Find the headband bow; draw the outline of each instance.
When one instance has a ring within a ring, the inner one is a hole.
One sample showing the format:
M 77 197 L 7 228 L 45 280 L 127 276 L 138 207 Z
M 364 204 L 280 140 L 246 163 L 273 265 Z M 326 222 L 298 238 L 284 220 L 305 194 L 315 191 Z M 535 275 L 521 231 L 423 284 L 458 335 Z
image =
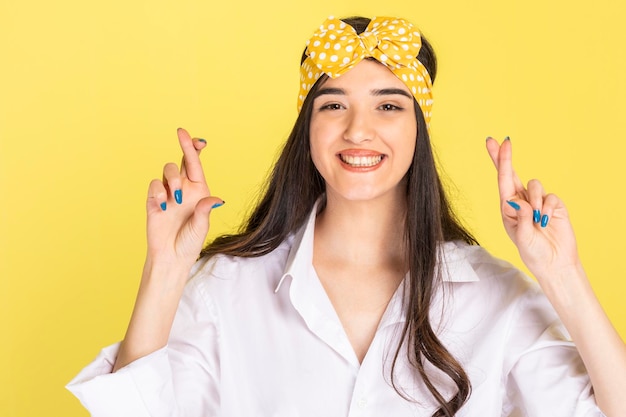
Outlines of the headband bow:
M 427 70 L 417 57 L 422 44 L 420 34 L 411 23 L 399 18 L 383 17 L 373 18 L 363 33 L 357 34 L 353 27 L 334 17 L 329 17 L 313 35 L 307 43 L 306 58 L 301 67 L 300 74 L 301 85 L 298 100 L 298 112 L 302 107 L 305 99 L 312 87 L 323 73 L 334 79 L 344 74 L 365 58 L 372 57 L 390 69 L 398 78 L 404 82 L 412 93 L 420 107 L 428 127 L 430 121 L 432 104 L 432 83 Z

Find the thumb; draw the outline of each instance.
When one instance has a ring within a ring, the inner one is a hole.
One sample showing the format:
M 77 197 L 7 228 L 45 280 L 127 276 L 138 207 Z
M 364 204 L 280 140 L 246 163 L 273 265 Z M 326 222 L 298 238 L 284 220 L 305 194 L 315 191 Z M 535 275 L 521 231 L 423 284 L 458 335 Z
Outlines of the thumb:
M 225 201 L 215 196 L 210 196 L 199 200 L 196 206 L 192 217 L 190 220 L 190 225 L 192 229 L 197 231 L 201 234 L 205 235 L 208 233 L 209 225 L 209 215 L 212 210 L 225 204 Z

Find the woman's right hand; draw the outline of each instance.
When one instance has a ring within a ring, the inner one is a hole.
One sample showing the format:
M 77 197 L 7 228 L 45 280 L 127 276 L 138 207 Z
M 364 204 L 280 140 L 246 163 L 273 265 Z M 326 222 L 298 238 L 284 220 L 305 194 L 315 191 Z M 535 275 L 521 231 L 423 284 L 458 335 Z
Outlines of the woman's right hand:
M 183 161 L 179 170 L 176 164 L 171 163 L 165 164 L 162 180 L 154 180 L 150 183 L 147 204 L 147 230 L 148 252 L 136 301 L 126 335 L 120 347 L 113 370 L 114 372 L 137 359 L 145 356 L 166 345 L 177 308 L 191 268 L 198 257 L 209 229 L 209 214 L 212 208 L 225 203 L 220 199 L 210 195 L 199 157 L 199 151 L 207 144 L 203 141 L 191 138 L 187 131 L 179 127 L 178 137 L 183 154 Z
M 209 229 L 209 214 L 211 209 L 225 203 L 219 198 L 211 196 L 199 157 L 200 152 L 206 145 L 206 141 L 199 139 L 192 139 L 186 130 L 179 128 L 177 134 L 183 154 L 183 159 L 180 168 L 174 163 L 169 163 L 164 166 L 162 180 L 155 179 L 150 183 L 147 202 L 147 237 L 148 245 L 147 262 L 157 262 L 177 265 L 186 269 L 191 267 L 198 258 Z

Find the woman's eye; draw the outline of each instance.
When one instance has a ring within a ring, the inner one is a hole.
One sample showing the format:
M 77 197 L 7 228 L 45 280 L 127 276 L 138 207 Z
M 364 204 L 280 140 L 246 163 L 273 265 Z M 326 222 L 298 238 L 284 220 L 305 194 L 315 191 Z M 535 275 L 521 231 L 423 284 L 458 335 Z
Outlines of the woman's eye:
M 342 107 L 342 105 L 338 103 L 328 103 L 330 104 L 326 104 L 320 107 L 320 110 L 340 110 Z
M 381 109 L 385 111 L 400 110 L 402 110 L 402 108 L 392 104 L 384 104 L 380 106 L 380 110 Z

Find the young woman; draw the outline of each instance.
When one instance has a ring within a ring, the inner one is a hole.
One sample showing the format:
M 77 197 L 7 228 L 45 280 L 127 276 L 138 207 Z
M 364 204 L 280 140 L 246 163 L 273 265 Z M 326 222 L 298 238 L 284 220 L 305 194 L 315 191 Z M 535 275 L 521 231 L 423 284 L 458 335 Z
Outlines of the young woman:
M 497 169 L 503 221 L 507 231 L 543 291 L 511 266 L 488 255 L 454 218 L 438 177 L 430 148 L 428 127 L 436 62 L 432 48 L 410 23 L 396 18 L 329 18 L 311 38 L 302 60 L 298 119 L 272 174 L 265 194 L 239 234 L 220 237 L 202 251 L 210 211 L 224 203 L 208 191 L 198 153 L 207 144 L 179 128 L 178 136 L 184 157 L 182 165 L 166 164 L 162 181 L 151 182 L 148 195 L 148 253 L 135 308 L 123 343 L 109 347 L 68 386 L 96 416 L 602 416 L 626 416 L 621 390 L 626 384 L 626 348 L 594 296 L 579 259 L 564 203 L 534 179 L 524 186 L 512 170 L 510 141 L 487 140 L 487 149 Z

